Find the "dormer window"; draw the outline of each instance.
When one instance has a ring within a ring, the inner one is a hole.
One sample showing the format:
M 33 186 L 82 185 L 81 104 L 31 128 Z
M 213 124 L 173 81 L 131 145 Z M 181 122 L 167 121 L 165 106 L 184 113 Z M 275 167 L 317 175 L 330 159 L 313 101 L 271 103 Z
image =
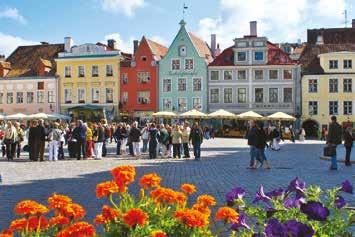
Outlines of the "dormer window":
M 246 61 L 246 52 L 237 52 L 237 60 L 238 62 L 245 61 Z
M 264 52 L 260 51 L 256 51 L 254 54 L 254 60 L 257 61 L 263 61 L 264 59 Z
M 324 43 L 323 38 L 323 36 L 322 35 L 318 35 L 316 40 L 316 44 L 319 44 L 317 45 L 322 44 Z
M 338 69 L 338 60 L 329 60 L 329 69 Z
M 179 56 L 181 57 L 185 57 L 187 54 L 187 49 L 185 45 L 183 45 L 179 47 Z

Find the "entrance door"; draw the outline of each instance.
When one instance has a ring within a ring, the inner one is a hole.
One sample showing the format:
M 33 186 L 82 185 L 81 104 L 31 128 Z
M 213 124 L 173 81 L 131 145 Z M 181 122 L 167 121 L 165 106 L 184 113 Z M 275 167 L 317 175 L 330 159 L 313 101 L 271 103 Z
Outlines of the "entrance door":
M 306 135 L 307 138 L 318 138 L 319 132 L 319 123 L 314 120 L 310 119 L 303 122 L 302 127 L 304 128 Z

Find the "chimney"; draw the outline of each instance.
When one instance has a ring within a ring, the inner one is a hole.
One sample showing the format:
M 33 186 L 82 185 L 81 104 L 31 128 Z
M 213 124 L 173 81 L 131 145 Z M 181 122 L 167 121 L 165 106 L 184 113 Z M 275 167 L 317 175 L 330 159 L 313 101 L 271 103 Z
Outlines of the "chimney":
M 73 39 L 70 37 L 65 37 L 64 40 L 64 48 L 65 52 L 71 52 L 71 49 L 73 45 Z
M 316 45 L 323 45 L 324 43 L 323 35 L 321 34 L 319 34 L 316 39 Z
M 250 24 L 250 36 L 257 36 L 257 21 L 251 21 Z
M 352 19 L 352 28 L 355 28 L 355 19 Z
M 217 44 L 217 47 L 214 54 L 215 57 L 219 56 L 221 52 L 220 46 L 221 45 Z
M 135 54 L 137 50 L 139 45 L 139 41 L 138 40 L 134 40 L 133 43 L 133 54 Z
M 117 50 L 117 42 L 113 39 L 108 39 L 107 42 L 108 47 L 112 49 L 113 50 Z
M 216 56 L 215 55 L 216 49 L 216 34 L 211 34 L 211 45 L 212 57 Z

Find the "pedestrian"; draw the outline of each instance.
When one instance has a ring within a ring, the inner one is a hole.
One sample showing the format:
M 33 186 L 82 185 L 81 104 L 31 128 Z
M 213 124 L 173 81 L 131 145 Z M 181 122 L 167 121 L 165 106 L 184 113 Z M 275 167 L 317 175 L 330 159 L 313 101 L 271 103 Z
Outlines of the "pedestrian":
M 64 160 L 64 152 L 65 136 L 65 132 L 64 125 L 62 124 L 58 126 L 60 127 L 59 128 L 61 132 L 61 139 L 59 143 L 58 154 L 58 160 Z
M 300 131 L 299 140 L 303 142 L 305 140 L 305 136 L 306 134 L 304 128 L 301 128 Z
M 142 152 L 145 153 L 146 153 L 148 148 L 149 134 L 149 129 L 150 129 L 148 124 L 146 124 L 141 133 L 141 135 L 143 143 Z
M 139 129 L 138 128 L 138 122 L 134 121 L 136 122 L 133 122 L 130 132 L 130 139 L 133 146 L 133 156 L 138 157 L 140 156 L 140 141 L 141 133 Z
M 272 127 L 271 137 L 272 139 L 272 148 L 273 150 L 278 151 L 280 150 L 280 144 L 279 146 L 280 140 L 280 133 L 276 127 Z
M 182 137 L 182 133 L 179 125 L 173 125 L 172 133 L 171 134 L 172 138 L 173 152 L 173 158 L 181 158 L 181 149 Z
M 271 168 L 267 160 L 267 158 L 265 154 L 265 148 L 267 145 L 267 135 L 263 127 L 263 123 L 261 122 L 260 121 L 257 125 L 256 134 L 256 141 L 255 146 L 257 150 L 256 159 L 256 160 L 260 162 L 260 167 L 263 167 L 264 163 L 266 164 L 265 168 L 268 169 L 270 169 Z M 256 164 L 255 167 L 256 169 Z
M 321 140 L 324 141 L 326 140 L 327 132 L 326 128 L 324 127 L 323 126 L 321 133 Z
M 250 161 L 249 168 L 254 169 L 256 168 L 256 157 L 257 153 L 256 142 L 256 124 L 254 120 L 251 120 L 249 124 L 249 128 L 247 132 L 246 138 L 248 139 L 248 144 L 250 148 Z
M 107 123 L 107 120 L 106 119 L 102 119 L 101 122 L 104 129 L 104 136 L 102 156 L 105 157 L 106 157 L 107 153 L 107 146 L 106 146 L 109 141 L 109 140 L 111 137 L 111 129 Z
M 82 120 L 78 120 L 76 124 L 76 126 L 73 131 L 73 137 L 76 141 L 75 150 L 75 158 L 77 158 L 77 160 L 81 160 L 81 156 L 84 160 L 86 157 L 86 127 L 84 127 L 83 122 Z M 82 153 L 82 156 L 81 155 Z
M 121 149 L 123 137 L 124 132 L 123 129 L 123 125 L 124 124 L 120 123 L 116 126 L 116 129 L 113 134 L 114 139 L 116 142 L 116 155 L 121 155 Z
M 129 152 L 128 150 L 129 155 L 134 156 L 134 152 L 133 145 L 130 134 L 131 130 L 132 129 L 130 125 L 127 125 L 127 137 L 128 135 L 127 144 L 128 148 Z
M 17 134 L 16 148 L 17 158 L 20 158 L 21 148 L 21 144 L 24 140 L 24 136 L 25 136 L 23 129 L 21 127 L 19 122 L 15 122 L 14 124 Z
M 16 129 L 13 125 L 11 121 L 9 121 L 8 120 L 7 125 L 5 130 L 4 141 L 6 148 L 6 154 L 7 158 L 10 162 L 11 159 L 12 161 L 15 156 L 16 151 L 17 133 Z
M 150 126 L 148 133 L 149 133 L 149 157 L 150 159 L 154 159 L 157 158 L 157 148 L 159 136 L 159 131 L 156 127 L 155 123 L 151 123 Z
M 201 157 L 201 145 L 203 142 L 203 132 L 201 128 L 198 124 L 198 122 L 195 122 L 190 132 L 189 141 L 191 141 L 193 147 L 194 155 L 196 161 L 199 161 Z
M 169 143 L 170 137 L 165 125 L 163 124 L 161 124 L 160 127 L 159 134 L 160 132 L 159 139 L 160 154 L 162 158 L 166 158 L 167 154 L 167 150 Z
M 57 161 L 58 159 L 58 152 L 59 144 L 61 140 L 62 133 L 61 130 L 57 127 L 59 127 L 59 124 L 55 122 L 53 123 L 53 127 L 50 131 L 48 135 L 49 147 L 48 154 L 49 152 L 49 161 Z
M 336 149 L 338 145 L 342 143 L 342 129 L 340 124 L 336 122 L 338 121 L 337 120 L 336 116 L 333 115 L 331 118 L 331 121 L 329 125 L 329 129 L 327 139 L 327 144 L 331 147 L 333 147 L 333 151 L 331 157 L 331 163 L 330 170 L 337 170 L 337 160 Z
M 44 160 L 45 144 L 47 135 L 46 128 L 44 126 L 44 120 L 40 119 L 37 128 L 38 126 L 39 140 L 39 159 L 42 163 Z
M 122 126 L 122 132 L 121 134 L 122 138 L 121 151 L 121 155 L 126 154 L 127 154 L 126 150 L 127 150 L 128 137 L 129 127 L 125 122 Z
M 351 156 L 351 152 L 353 144 L 353 142 L 355 139 L 352 134 L 352 126 L 351 128 L 350 126 L 346 128 L 344 134 L 344 145 L 346 150 L 345 163 L 346 166 L 351 166 L 350 158 Z
M 290 125 L 289 130 L 291 138 L 291 140 L 294 144 L 295 142 L 295 133 L 293 129 L 293 127 L 294 126 Z
M 71 158 L 75 158 L 76 156 L 77 139 L 74 138 L 73 133 L 73 132 L 75 128 L 75 124 L 73 123 L 71 123 L 66 132 L 66 136 L 68 143 L 68 149 L 69 157 Z
M 86 134 L 86 157 L 89 159 L 91 159 L 93 154 L 93 138 L 92 123 L 90 122 L 87 123 Z
M 172 136 L 173 128 L 171 126 L 167 125 L 166 129 L 167 129 L 169 137 L 169 140 L 167 146 L 167 156 L 168 158 L 172 158 L 173 156 L 173 149 Z
M 102 150 L 103 142 L 105 138 L 105 133 L 104 129 L 101 124 L 100 121 L 97 126 L 95 126 L 93 134 L 94 147 L 95 159 L 99 160 L 102 159 Z
M 184 156 L 183 158 L 190 158 L 189 149 L 189 139 L 191 130 L 188 123 L 186 122 L 185 122 L 183 127 L 182 134 L 182 141 Z
M 31 126 L 28 133 L 28 144 L 30 148 L 29 156 L 31 161 L 38 161 L 39 155 L 40 134 L 40 130 L 38 126 L 38 122 L 37 120 L 33 120 L 31 124 Z

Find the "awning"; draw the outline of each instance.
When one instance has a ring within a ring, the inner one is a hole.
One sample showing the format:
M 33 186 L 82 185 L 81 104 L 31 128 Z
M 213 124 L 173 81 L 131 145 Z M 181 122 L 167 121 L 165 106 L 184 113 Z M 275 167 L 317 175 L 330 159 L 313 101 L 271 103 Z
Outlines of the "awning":
M 172 118 L 177 116 L 174 112 L 166 111 L 160 111 L 152 114 L 153 117 L 162 118 Z
M 91 104 L 82 104 L 84 105 L 80 105 L 68 108 L 68 110 L 86 110 L 84 109 L 89 110 L 102 110 L 104 109 L 103 106 Z
M 262 119 L 263 117 L 263 116 L 257 113 L 252 111 L 249 111 L 235 116 L 240 119 Z
M 283 120 L 292 121 L 296 120 L 296 118 L 292 116 L 282 112 L 277 112 L 271 115 L 267 116 L 268 119 L 275 120 Z
M 207 116 L 207 115 L 195 109 L 193 109 L 191 110 L 186 112 L 179 115 L 180 118 L 206 118 Z
M 227 119 L 235 119 L 236 115 L 223 109 L 220 109 L 216 111 L 209 114 L 208 113 L 208 117 L 212 118 Z

